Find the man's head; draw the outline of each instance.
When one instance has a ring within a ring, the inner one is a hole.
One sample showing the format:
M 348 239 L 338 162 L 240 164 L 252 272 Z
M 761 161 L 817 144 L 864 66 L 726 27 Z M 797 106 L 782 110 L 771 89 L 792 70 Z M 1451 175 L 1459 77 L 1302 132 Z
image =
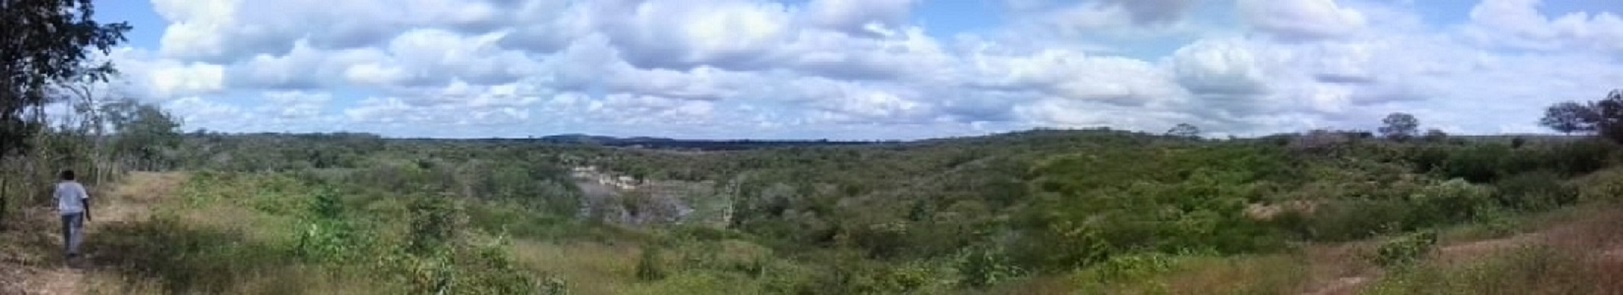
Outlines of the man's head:
M 74 181 L 76 178 L 75 172 L 73 170 L 69 169 L 70 170 L 65 170 L 60 173 L 60 177 L 62 180 L 69 181 Z

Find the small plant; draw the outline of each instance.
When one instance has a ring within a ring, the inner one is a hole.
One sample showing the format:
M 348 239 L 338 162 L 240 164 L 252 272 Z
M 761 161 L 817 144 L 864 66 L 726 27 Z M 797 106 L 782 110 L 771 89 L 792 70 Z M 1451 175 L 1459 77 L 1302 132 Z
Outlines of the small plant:
M 643 250 L 636 266 L 636 275 L 639 279 L 647 281 L 655 281 L 663 279 L 667 276 L 667 272 L 661 260 L 661 252 L 659 246 L 651 245 Z
M 1126 255 L 1112 257 L 1097 267 L 1104 278 L 1111 280 L 1136 280 L 1146 278 L 1169 271 L 1173 268 L 1173 259 L 1164 253 L 1153 253 Z
M 409 206 L 411 213 L 410 232 L 408 244 L 408 251 L 417 255 L 423 255 L 443 250 L 453 239 L 456 232 L 456 222 L 461 212 L 455 201 L 448 196 L 423 196 L 415 199 Z
M 912 262 L 891 268 L 884 272 L 880 280 L 881 289 L 889 293 L 905 293 L 917 291 L 931 283 L 933 276 L 929 267 L 917 262 Z
M 1010 262 L 1006 254 L 1001 247 L 977 247 L 967 249 L 960 253 L 957 262 L 957 267 L 960 274 L 959 284 L 976 288 L 987 287 L 1003 281 L 1023 275 L 1024 271 Z
M 1501 205 L 1517 210 L 1528 211 L 1542 211 L 1572 204 L 1577 201 L 1578 193 L 1576 189 L 1562 184 L 1560 176 L 1554 172 L 1542 171 L 1518 174 L 1501 180 L 1494 185 L 1498 188 L 1496 196 Z
M 1371 257 L 1374 263 L 1383 267 L 1407 267 L 1423 259 L 1435 250 L 1437 239 L 1437 233 L 1433 231 L 1423 231 L 1406 235 L 1383 243 L 1377 250 L 1376 256 Z
M 549 273 L 541 276 L 538 291 L 542 295 L 567 295 L 571 294 L 569 291 L 567 281 L 560 277 Z

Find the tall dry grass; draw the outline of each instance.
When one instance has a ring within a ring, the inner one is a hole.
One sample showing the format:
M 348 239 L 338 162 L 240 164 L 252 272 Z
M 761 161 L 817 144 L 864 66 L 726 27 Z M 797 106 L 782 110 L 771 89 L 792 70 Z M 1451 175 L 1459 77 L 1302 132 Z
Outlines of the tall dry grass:
M 1366 290 L 1366 294 L 1623 294 L 1623 210 L 1612 208 L 1581 211 L 1575 220 L 1538 232 L 1510 238 L 1453 246 L 1443 249 L 1438 257 L 1412 268 L 1389 271 L 1385 277 Z

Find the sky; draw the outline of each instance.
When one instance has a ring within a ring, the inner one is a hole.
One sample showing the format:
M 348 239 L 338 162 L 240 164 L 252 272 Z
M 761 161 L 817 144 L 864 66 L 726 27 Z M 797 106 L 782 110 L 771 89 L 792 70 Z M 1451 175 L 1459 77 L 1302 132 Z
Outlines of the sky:
M 1623 1 L 1605 0 L 551 0 L 98 0 L 96 19 L 133 24 L 128 43 L 106 55 L 124 73 L 103 91 L 163 106 L 183 120 L 183 129 L 228 132 L 366 132 L 396 137 L 524 137 L 571 133 L 710 139 L 732 138 L 873 140 L 969 136 L 1037 128 L 1110 128 L 1158 133 L 1185 122 L 1212 136 L 1252 136 L 1317 129 L 1374 129 L 1386 114 L 1405 111 L 1418 117 L 1423 128 L 1461 134 L 1548 132 L 1536 124 L 1545 106 L 1565 100 L 1596 100 L 1623 82 Z

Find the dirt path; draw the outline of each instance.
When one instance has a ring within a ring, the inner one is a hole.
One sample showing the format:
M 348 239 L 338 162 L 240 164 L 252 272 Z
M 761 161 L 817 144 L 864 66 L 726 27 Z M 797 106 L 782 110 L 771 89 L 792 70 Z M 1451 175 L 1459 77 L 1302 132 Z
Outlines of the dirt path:
M 85 276 L 98 271 L 99 266 L 94 264 L 97 253 L 89 252 L 75 264 L 79 268 L 69 268 L 60 256 L 60 222 L 51 208 L 29 208 L 19 213 L 19 218 L 12 220 L 13 227 L 0 234 L 0 294 L 84 294 Z M 144 221 L 150 213 L 151 206 L 158 200 L 172 193 L 184 180 L 184 175 L 175 173 L 147 173 L 137 172 L 127 176 L 122 183 L 114 185 L 111 189 L 95 189 L 100 195 L 93 195 L 92 220 L 85 224 L 85 244 L 93 243 L 98 232 L 108 226 Z

